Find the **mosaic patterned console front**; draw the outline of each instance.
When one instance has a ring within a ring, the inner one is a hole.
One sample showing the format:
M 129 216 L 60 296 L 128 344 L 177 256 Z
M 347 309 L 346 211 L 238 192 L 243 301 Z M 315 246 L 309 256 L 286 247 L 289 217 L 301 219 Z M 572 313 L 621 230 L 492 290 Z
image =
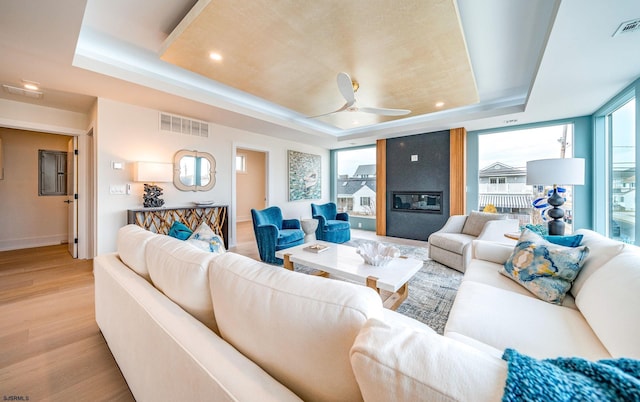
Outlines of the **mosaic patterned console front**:
M 138 225 L 152 232 L 166 235 L 175 221 L 181 222 L 194 231 L 204 221 L 209 227 L 223 238 L 226 248 L 228 248 L 228 206 L 211 206 L 209 207 L 192 207 L 170 208 L 147 208 L 132 210 L 128 210 L 128 223 Z

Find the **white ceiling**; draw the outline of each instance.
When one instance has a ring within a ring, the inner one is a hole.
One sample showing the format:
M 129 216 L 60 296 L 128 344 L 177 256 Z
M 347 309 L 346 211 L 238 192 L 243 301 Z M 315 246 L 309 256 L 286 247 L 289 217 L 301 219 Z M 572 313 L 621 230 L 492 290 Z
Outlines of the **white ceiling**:
M 1 91 L 0 97 L 85 113 L 97 96 L 108 98 L 268 135 L 335 148 L 372 142 L 376 139 L 462 127 L 472 130 L 506 126 L 505 121 L 517 120 L 517 124 L 588 115 L 640 76 L 640 32 L 611 37 L 622 22 L 640 17 L 640 2 L 633 0 L 490 0 L 458 0 L 458 6 L 480 99 L 480 104 L 346 130 L 309 119 L 298 113 L 210 80 L 159 60 L 159 52 L 163 42 L 196 1 L 192 0 L 24 0 L 0 2 L 0 84 L 20 86 L 22 79 L 39 82 L 44 92 L 42 100 L 31 100 Z

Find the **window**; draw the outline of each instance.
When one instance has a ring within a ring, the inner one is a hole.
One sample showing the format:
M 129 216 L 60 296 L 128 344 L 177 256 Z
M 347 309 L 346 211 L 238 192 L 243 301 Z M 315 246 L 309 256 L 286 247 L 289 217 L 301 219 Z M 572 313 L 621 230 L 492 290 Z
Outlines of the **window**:
M 538 209 L 532 207 L 533 200 L 539 197 L 544 197 L 552 186 L 534 186 L 526 185 L 526 162 L 531 160 L 563 157 L 572 158 L 573 124 L 559 125 L 482 134 L 478 137 L 479 155 L 478 195 L 479 197 L 477 210 L 493 210 L 518 220 L 522 223 L 547 224 Z M 565 233 L 572 233 L 573 187 L 568 185 L 565 195 L 566 200 L 562 208 L 565 213 Z
M 629 243 L 635 243 L 635 218 L 636 196 L 635 186 L 636 174 L 635 102 L 635 98 L 631 100 L 607 115 L 607 125 L 609 132 L 610 156 L 609 177 L 611 177 L 609 191 L 609 215 L 611 219 L 608 225 L 608 231 L 609 237 Z
M 241 173 L 245 173 L 247 172 L 246 159 L 246 155 L 242 154 L 237 154 L 236 157 L 236 172 Z
M 336 200 L 338 208 L 340 212 L 347 212 L 351 218 L 375 220 L 376 211 L 375 207 L 376 187 L 376 146 L 369 146 L 358 148 L 341 150 L 335 151 L 336 169 L 335 175 L 336 185 Z
M 39 150 L 39 196 L 54 196 L 67 195 L 67 153 L 62 151 Z

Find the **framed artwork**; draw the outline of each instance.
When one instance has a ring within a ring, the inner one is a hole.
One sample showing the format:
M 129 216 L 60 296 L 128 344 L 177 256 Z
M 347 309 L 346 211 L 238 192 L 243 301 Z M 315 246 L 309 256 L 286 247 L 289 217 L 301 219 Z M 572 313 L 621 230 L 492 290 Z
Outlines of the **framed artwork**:
M 305 200 L 310 199 L 321 199 L 321 179 L 320 175 L 321 169 L 321 157 L 318 155 L 309 154 L 296 151 L 288 150 L 288 181 L 289 201 Z

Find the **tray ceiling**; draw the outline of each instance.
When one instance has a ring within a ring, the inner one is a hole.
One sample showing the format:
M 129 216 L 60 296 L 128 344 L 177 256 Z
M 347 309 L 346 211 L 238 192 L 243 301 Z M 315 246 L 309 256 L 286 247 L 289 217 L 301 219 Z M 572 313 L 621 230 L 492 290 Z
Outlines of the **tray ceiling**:
M 360 112 L 341 112 L 316 119 L 340 128 L 346 129 L 471 105 L 480 101 L 455 0 L 397 2 L 358 0 L 346 2 L 323 1 L 315 2 L 254 0 L 250 2 L 201 0 L 197 3 L 167 39 L 161 51 L 161 59 L 221 83 L 290 109 L 306 116 L 313 116 L 336 110 L 346 103 L 337 88 L 336 77 L 339 72 L 346 72 L 360 85 L 355 95 L 359 106 L 410 109 L 412 113 L 405 116 L 381 116 Z M 218 53 L 222 59 L 217 61 L 210 58 L 211 53 Z

